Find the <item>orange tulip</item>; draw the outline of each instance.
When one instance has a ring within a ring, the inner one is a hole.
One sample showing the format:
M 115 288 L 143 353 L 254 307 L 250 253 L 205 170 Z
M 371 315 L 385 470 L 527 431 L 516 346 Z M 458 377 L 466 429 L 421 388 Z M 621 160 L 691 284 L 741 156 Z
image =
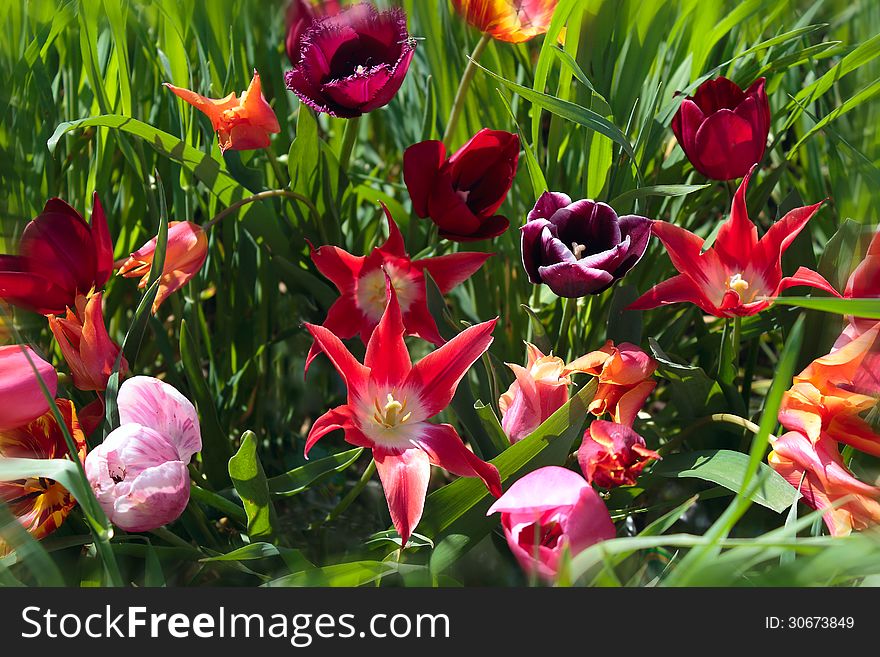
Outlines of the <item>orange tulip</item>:
M 547 32 L 558 0 L 452 0 L 455 10 L 474 27 L 497 40 L 514 43 L 524 42 Z
M 280 127 L 274 112 L 263 96 L 259 73 L 255 72 L 248 88 L 239 99 L 234 91 L 222 99 L 214 99 L 203 96 L 192 91 L 165 83 L 168 88 L 179 97 L 208 116 L 214 129 L 218 133 L 220 150 L 224 153 L 227 149 L 240 150 L 250 150 L 268 147 L 270 143 L 270 133 L 280 133 Z
M 616 347 L 610 339 L 601 349 L 590 353 L 577 359 L 568 365 L 569 369 L 597 376 L 599 385 L 595 396 L 588 410 L 598 417 L 608 412 L 616 423 L 631 426 L 644 402 L 657 385 L 651 378 L 657 367 L 657 362 L 637 346 L 629 343 L 622 343 Z
M 35 538 L 39 540 L 54 532 L 63 522 L 75 504 L 75 500 L 65 488 L 56 482 L 43 478 L 33 478 L 26 480 L 0 482 L 0 500 L 15 515 L 26 530 Z M 54 459 L 59 458 L 69 458 L 63 432 L 50 409 L 46 414 L 18 428 L 0 432 L 0 458 Z M 59 398 L 56 403 L 75 443 L 80 460 L 84 460 L 86 455 L 86 442 L 72 402 Z M 0 539 L 0 556 L 8 550 Z
M 853 531 L 867 528 L 880 522 L 880 488 L 866 484 L 856 479 L 844 465 L 835 442 L 824 433 L 815 441 L 796 430 L 771 440 L 773 450 L 768 457 L 768 463 L 793 486 L 799 488 L 805 502 L 812 508 L 825 511 L 823 518 L 832 535 L 845 536 Z
M 792 387 L 784 394 L 778 420 L 786 429 L 802 433 L 815 443 L 823 435 L 875 456 L 880 456 L 880 436 L 861 415 L 876 405 L 880 396 L 876 384 L 876 367 L 880 328 L 879 324 L 830 354 L 817 359 L 795 378 Z
M 49 316 L 49 325 L 67 363 L 72 373 L 74 386 L 82 390 L 104 391 L 106 388 L 121 348 L 110 339 L 105 324 L 102 307 L 102 293 L 96 293 L 87 298 L 81 295 L 77 296 L 75 312 L 68 308 L 66 317 Z M 125 373 L 129 366 L 123 356 L 120 367 L 120 372 Z
M 162 274 L 159 280 L 159 287 L 152 309 L 154 314 L 169 296 L 190 281 L 202 267 L 207 257 L 208 247 L 208 239 L 203 229 L 193 222 L 171 222 L 169 226 L 166 252 Z M 127 278 L 141 278 L 138 288 L 145 288 L 149 279 L 157 244 L 157 238 L 153 238 L 130 256 L 117 273 Z

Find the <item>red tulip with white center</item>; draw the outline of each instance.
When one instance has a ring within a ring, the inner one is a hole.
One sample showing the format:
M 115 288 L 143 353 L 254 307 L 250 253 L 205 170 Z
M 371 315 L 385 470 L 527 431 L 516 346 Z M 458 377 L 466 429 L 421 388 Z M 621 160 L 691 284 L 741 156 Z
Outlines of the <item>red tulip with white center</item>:
M 493 253 L 462 252 L 412 261 L 406 251 L 403 238 L 387 207 L 382 204 L 389 227 L 389 236 L 385 243 L 373 249 L 369 256 L 355 256 L 338 247 L 330 245 L 312 249 L 311 256 L 316 268 L 337 287 L 341 296 L 330 308 L 322 326 L 343 340 L 359 335 L 365 345 L 387 306 L 386 275 L 391 279 L 402 314 L 406 335 L 419 337 L 438 346 L 444 343 L 436 324 L 428 309 L 424 272 L 428 272 L 444 295 L 473 275 Z M 306 370 L 321 350 L 317 340 L 313 345 L 307 358 Z
M 319 346 L 328 357 L 348 388 L 347 403 L 332 409 L 316 420 L 307 438 L 305 454 L 323 437 L 334 430 L 343 429 L 346 442 L 371 449 L 385 493 L 393 523 L 405 545 L 422 516 L 432 463 L 456 475 L 479 477 L 495 497 L 501 496 L 500 476 L 496 467 L 480 459 L 466 447 L 454 428 L 447 424 L 434 424 L 427 421 L 447 407 L 466 372 L 488 349 L 497 319 L 471 326 L 416 363 L 412 363 L 404 340 L 405 328 L 401 306 L 390 278 L 386 278 L 387 305 L 379 323 L 369 340 L 363 365 L 359 363 L 333 332 L 322 326 L 304 324 Z

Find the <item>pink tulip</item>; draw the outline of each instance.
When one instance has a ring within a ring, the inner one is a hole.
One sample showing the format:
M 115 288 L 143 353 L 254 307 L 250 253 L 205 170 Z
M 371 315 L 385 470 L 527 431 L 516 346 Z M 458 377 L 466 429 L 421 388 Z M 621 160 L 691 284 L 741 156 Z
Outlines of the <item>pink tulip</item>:
M 87 476 L 98 500 L 112 522 L 126 531 L 148 531 L 172 522 L 178 518 L 188 504 L 190 491 L 188 463 L 201 448 L 200 428 L 197 413 L 192 404 L 172 386 L 151 377 L 138 376 L 124 382 L 120 388 L 118 402 L 121 426 L 112 432 L 105 441 L 88 455 L 85 466 Z
M 30 362 L 35 366 L 40 377 L 53 398 L 57 391 L 57 375 L 55 369 L 27 346 L 9 345 L 0 347 L 0 424 L 0 432 L 17 428 L 26 424 L 46 413 L 49 408 L 49 403 L 41 388 L 38 378 Z
M 538 575 L 546 580 L 554 580 L 564 549 L 573 557 L 593 544 L 615 537 L 616 532 L 607 509 L 596 491 L 577 473 L 562 467 L 548 466 L 531 472 L 514 483 L 490 508 L 487 516 L 500 511 L 502 526 L 510 549 L 526 573 Z

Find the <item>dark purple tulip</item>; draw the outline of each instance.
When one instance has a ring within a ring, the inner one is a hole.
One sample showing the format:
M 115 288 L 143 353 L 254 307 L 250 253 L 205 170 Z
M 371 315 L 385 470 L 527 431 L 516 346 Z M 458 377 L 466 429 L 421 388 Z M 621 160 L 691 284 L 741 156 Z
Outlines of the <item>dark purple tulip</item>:
M 532 284 L 545 283 L 557 296 L 573 298 L 602 292 L 626 274 L 644 256 L 651 233 L 652 221 L 644 217 L 631 215 L 621 217 L 607 204 L 590 200 L 572 201 L 566 194 L 555 192 L 544 192 L 528 216 L 528 222 L 521 228 L 523 265 Z
M 374 6 L 364 3 L 347 8 L 338 14 L 313 22 L 301 36 L 298 61 L 293 69 L 285 74 L 286 87 L 297 95 L 302 102 L 319 112 L 342 118 L 353 118 L 386 105 L 398 91 L 408 70 L 414 52 L 415 42 L 408 34 L 405 11 L 396 8 L 380 13 Z

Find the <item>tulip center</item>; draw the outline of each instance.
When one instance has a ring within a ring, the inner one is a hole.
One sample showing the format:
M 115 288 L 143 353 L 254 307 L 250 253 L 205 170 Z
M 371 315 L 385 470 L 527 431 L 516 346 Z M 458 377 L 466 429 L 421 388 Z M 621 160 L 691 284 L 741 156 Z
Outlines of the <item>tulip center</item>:
M 562 526 L 559 522 L 550 521 L 545 523 L 535 523 L 524 528 L 521 535 L 521 545 L 533 547 L 544 547 L 550 549 L 556 548 L 564 534 Z
M 388 429 L 394 428 L 408 421 L 412 417 L 412 412 L 406 412 L 407 402 L 406 396 L 401 402 L 394 398 L 393 393 L 388 393 L 384 407 L 380 406 L 378 398 L 374 403 L 376 412 L 373 418 L 377 423 Z
M 572 252 L 576 259 L 581 259 L 586 251 L 586 246 L 582 244 L 578 244 L 577 242 L 572 242 Z
M 357 280 L 355 299 L 357 307 L 372 321 L 379 322 L 387 304 L 385 275 L 381 269 L 376 269 L 366 273 Z M 402 312 L 406 313 L 416 298 L 416 287 L 409 273 L 395 265 L 386 263 L 385 268 L 396 294 Z

